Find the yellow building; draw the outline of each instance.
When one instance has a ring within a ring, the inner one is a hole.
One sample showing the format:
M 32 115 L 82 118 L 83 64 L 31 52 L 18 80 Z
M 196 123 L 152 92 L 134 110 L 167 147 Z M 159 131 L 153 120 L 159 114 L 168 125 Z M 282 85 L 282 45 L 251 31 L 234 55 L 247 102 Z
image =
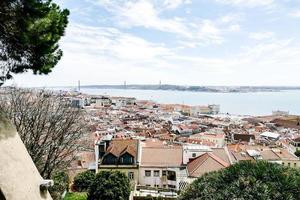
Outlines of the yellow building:
M 131 181 L 132 185 L 138 184 L 139 171 L 140 151 L 140 144 L 139 140 L 133 139 L 113 139 L 111 140 L 101 140 L 97 142 L 96 157 L 98 161 L 97 171 L 116 170 L 125 173 Z
M 283 159 L 282 161 L 282 165 L 285 166 L 291 167 L 294 168 L 300 168 L 300 160 L 298 159 Z

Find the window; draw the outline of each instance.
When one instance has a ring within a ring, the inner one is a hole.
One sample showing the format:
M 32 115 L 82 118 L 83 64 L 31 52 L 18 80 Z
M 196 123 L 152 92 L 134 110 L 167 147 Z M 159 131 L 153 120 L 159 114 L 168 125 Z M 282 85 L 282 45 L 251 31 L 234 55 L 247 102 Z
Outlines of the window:
M 288 167 L 290 167 L 290 165 L 292 164 L 288 163 Z
M 159 177 L 160 175 L 160 171 L 158 170 L 154 170 L 154 177 Z
M 145 170 L 145 175 L 146 177 L 150 177 L 151 175 L 151 171 L 149 170 Z
M 133 164 L 134 160 L 132 156 L 127 153 L 126 153 L 122 155 L 120 159 L 120 163 L 123 164 L 129 164 L 127 165 L 132 164 Z
M 297 167 L 297 163 L 294 163 L 294 167 Z
M 167 188 L 167 184 L 166 186 L 164 183 L 163 188 Z
M 155 185 L 153 186 L 158 188 L 159 186 L 160 185 Z
M 167 179 L 172 181 L 176 181 L 176 172 L 174 171 L 168 171 Z
M 134 178 L 134 172 L 128 172 L 128 178 L 131 180 L 135 179 Z
M 195 158 L 196 157 L 196 153 L 192 153 L 192 157 Z
M 162 176 L 166 176 L 167 175 L 167 171 L 165 170 L 162 171 Z
M 111 164 L 112 165 L 117 164 L 117 159 L 114 155 L 110 154 L 109 154 L 107 155 L 103 158 L 103 159 L 102 163 L 105 164 L 109 164 L 107 165 Z

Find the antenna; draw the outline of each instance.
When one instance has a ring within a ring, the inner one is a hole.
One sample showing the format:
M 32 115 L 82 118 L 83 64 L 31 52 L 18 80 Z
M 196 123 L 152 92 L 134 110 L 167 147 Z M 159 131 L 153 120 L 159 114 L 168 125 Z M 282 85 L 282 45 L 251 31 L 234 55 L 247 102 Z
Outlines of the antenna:
M 78 80 L 78 91 L 80 91 L 80 80 Z
M 127 86 L 126 85 L 126 79 L 124 82 L 124 88 L 125 90 Z

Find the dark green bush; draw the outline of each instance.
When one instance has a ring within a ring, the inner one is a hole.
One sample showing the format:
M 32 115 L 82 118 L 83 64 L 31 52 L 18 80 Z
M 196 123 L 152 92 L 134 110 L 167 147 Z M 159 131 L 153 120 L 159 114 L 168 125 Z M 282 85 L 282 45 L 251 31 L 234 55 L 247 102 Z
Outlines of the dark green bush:
M 83 192 L 79 193 L 81 192 L 75 192 L 73 193 L 67 193 L 64 199 L 65 200 L 87 200 L 87 194 Z
M 128 200 L 130 195 L 130 182 L 126 175 L 125 174 L 118 171 L 100 171 L 96 176 L 88 191 L 88 200 Z
M 76 191 L 81 192 L 88 191 L 89 186 L 91 185 L 95 178 L 95 172 L 89 171 L 90 170 L 83 172 L 76 175 L 73 182 L 73 186 L 72 189 Z
M 252 162 L 248 161 L 244 161 L 223 170 L 206 174 L 196 180 L 181 194 L 179 199 L 184 200 L 207 200 L 211 199 L 216 200 L 230 199 L 249 200 L 300 200 L 300 170 L 296 169 L 288 168 L 278 164 L 269 163 L 264 161 Z
M 68 191 L 69 182 L 69 178 L 67 174 L 66 173 L 62 171 L 59 171 L 52 174 L 51 178 L 54 182 L 54 186 L 50 187 L 49 190 L 50 193 L 53 199 L 54 200 L 60 200 L 62 195 L 65 192 L 63 191 Z

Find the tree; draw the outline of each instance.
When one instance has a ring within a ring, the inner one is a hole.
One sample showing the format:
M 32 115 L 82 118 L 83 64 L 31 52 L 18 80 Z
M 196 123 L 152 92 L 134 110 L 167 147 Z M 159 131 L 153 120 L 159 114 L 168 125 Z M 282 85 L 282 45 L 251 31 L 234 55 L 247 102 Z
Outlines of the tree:
M 52 172 L 66 168 L 75 158 L 75 156 L 82 144 L 80 140 L 86 130 L 86 126 L 84 122 L 84 115 L 83 110 L 71 107 L 69 102 L 62 97 L 51 92 L 43 91 L 36 91 L 20 89 L 12 89 L 6 92 L 8 93 L 0 100 L 0 110 L 2 110 L 12 122 L 15 126 L 33 161 L 37 167 L 42 177 L 47 178 L 51 177 Z
M 100 171 L 96 176 L 88 191 L 88 200 L 107 200 L 105 199 L 114 200 L 125 200 L 129 199 L 130 193 L 130 182 L 126 175 L 125 174 L 118 171 Z
M 88 190 L 88 189 L 93 182 L 95 178 L 95 172 L 93 172 L 89 170 L 86 171 L 78 174 L 77 174 L 74 179 L 73 184 L 73 188 L 75 191 L 82 192 L 87 192 Z
M 63 200 L 87 200 L 87 194 L 85 193 L 76 192 L 74 193 L 67 193 Z
M 65 172 L 61 171 L 58 171 L 52 174 L 51 178 L 54 182 L 54 184 L 53 186 L 49 188 L 49 191 L 53 200 L 60 200 L 63 193 L 68 190 L 69 182 L 69 178 L 67 174 Z
M 215 200 L 232 199 L 263 200 L 270 199 L 283 200 L 287 199 L 292 200 L 296 200 L 300 199 L 300 170 L 285 167 L 278 164 L 269 163 L 264 161 L 253 162 L 249 161 L 244 161 L 223 170 L 206 174 L 196 180 L 181 194 L 179 199 L 190 200 L 214 199 Z
M 64 34 L 68 21 L 69 12 L 67 9 L 61 10 L 59 6 L 49 0 L 1 0 L 0 3 L 0 87 L 6 79 L 12 78 L 12 73 L 20 73 L 32 70 L 34 74 L 48 74 L 61 58 L 63 52 L 59 48 L 58 42 Z

